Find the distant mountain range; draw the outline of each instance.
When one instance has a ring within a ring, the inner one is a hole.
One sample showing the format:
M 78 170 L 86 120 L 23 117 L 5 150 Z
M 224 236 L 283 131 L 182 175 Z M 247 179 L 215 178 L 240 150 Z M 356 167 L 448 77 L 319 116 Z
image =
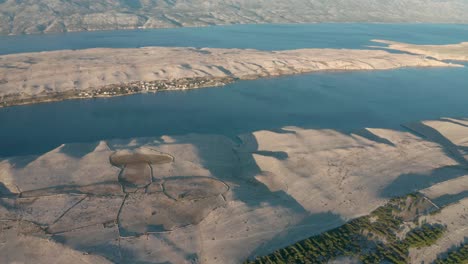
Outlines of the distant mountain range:
M 324 22 L 421 22 L 444 23 L 468 23 L 468 0 L 310 0 L 0 0 L 0 34 L 26 34 L 37 33 L 141 28 L 154 28 L 247 23 L 301 23 Z

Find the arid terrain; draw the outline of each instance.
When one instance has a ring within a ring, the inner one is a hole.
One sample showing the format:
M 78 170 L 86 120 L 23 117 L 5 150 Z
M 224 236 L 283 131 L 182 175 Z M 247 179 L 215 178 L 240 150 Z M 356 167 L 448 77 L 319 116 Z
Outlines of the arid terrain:
M 399 246 L 400 237 L 419 237 L 417 228 L 429 225 L 430 240 L 404 242 L 397 255 L 407 263 L 431 263 L 467 243 L 468 196 L 468 119 L 457 117 L 407 123 L 398 128 L 365 127 L 351 132 L 295 126 L 280 127 L 274 130 L 245 130 L 234 139 L 224 135 L 181 134 L 156 137 L 113 139 L 84 143 L 66 143 L 48 152 L 25 156 L 13 156 L 0 159 L 0 263 L 25 263 L 33 259 L 37 263 L 65 262 L 74 263 L 241 263 L 285 252 L 281 257 L 290 257 L 287 248 L 317 235 L 352 226 L 357 222 L 372 227 L 357 230 L 370 239 L 358 245 L 360 257 L 377 248 L 373 242 L 389 238 Z M 388 46 L 365 50 L 353 49 L 307 49 L 276 51 L 241 49 L 150 47 L 126 49 L 100 48 L 0 55 L 0 106 L 5 106 L 72 99 L 117 96 L 136 93 L 191 89 L 229 84 L 234 81 L 324 71 L 364 71 L 398 69 L 408 67 L 465 67 L 449 60 L 466 61 L 467 43 L 448 45 L 417 45 L 375 40 Z M 327 260 L 339 263 L 356 263 L 357 257 L 339 253 Z M 396 222 L 390 232 L 378 226 Z M 386 90 L 385 96 L 402 96 Z M 390 208 L 391 216 L 380 213 Z M 390 52 L 382 49 L 398 50 L 402 52 Z M 385 258 L 396 254 L 380 254 Z
M 74 51 L 70 50 L 6 55 L 0 56 L 0 105 L 4 106 L 47 101 L 117 95 L 154 90 L 140 85 L 134 92 L 132 82 L 176 82 L 190 78 L 202 78 L 205 84 L 182 85 L 168 85 L 174 89 L 182 89 L 221 85 L 230 82 L 234 79 L 253 79 L 265 77 L 323 71 L 383 70 L 407 67 L 460 67 L 461 65 L 451 64 L 415 55 L 390 53 L 382 50 L 313 49 L 306 49 L 279 51 L 264 51 L 248 49 L 182 48 L 148 47 L 135 49 L 120 49 L 100 48 Z M 122 90 L 101 90 L 108 85 L 120 86 Z
M 156 0 L 76 0 L 72 1 L 64 0 L 0 0 L 0 34 L 23 34 L 122 29 L 184 27 L 191 27 L 227 24 L 282 23 L 346 22 L 396 22 L 463 23 L 467 22 L 468 3 L 463 0 L 447 0 L 443 1 L 431 0 L 404 0 L 384 1 L 362 0 L 351 1 L 335 0 L 258 0 L 254 2 L 242 0 L 168 0 L 164 1 Z
M 458 44 L 438 45 L 420 45 L 403 43 L 391 41 L 383 40 L 372 40 L 375 42 L 380 43 L 387 44 L 389 49 L 402 51 L 414 54 L 417 54 L 425 56 L 434 58 L 438 60 L 447 60 L 464 61 L 468 61 L 468 42 L 463 42 Z
M 368 128 L 349 134 L 327 129 L 305 129 L 297 127 L 285 127 L 278 131 L 259 131 L 239 136 L 240 143 L 236 143 L 224 136 L 206 135 L 164 136 L 160 138 L 138 138 L 127 140 L 111 140 L 94 143 L 66 144 L 41 155 L 13 157 L 0 161 L 0 263 L 23 262 L 33 258 L 36 263 L 49 263 L 59 255 L 60 259 L 72 263 L 142 262 L 146 263 L 237 263 L 267 254 L 298 241 L 342 225 L 352 219 L 368 214 L 394 197 L 419 192 L 441 211 L 428 215 L 426 221 L 446 226 L 446 230 L 431 248 L 410 250 L 411 263 L 430 263 L 449 248 L 464 242 L 468 236 L 466 198 L 468 167 L 468 119 L 444 119 L 407 124 L 400 130 Z

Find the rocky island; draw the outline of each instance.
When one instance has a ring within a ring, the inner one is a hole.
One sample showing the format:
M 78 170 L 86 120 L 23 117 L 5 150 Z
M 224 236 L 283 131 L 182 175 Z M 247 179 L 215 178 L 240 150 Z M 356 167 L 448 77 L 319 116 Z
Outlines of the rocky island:
M 276 51 L 266 51 L 247 49 L 185 48 L 146 47 L 145 48 L 125 49 L 100 48 L 81 50 L 70 50 L 6 55 L 0 56 L 0 106 L 6 106 L 71 99 L 114 96 L 132 94 L 142 92 L 153 92 L 165 90 L 188 89 L 224 85 L 236 80 L 240 80 L 323 71 L 384 70 L 405 67 L 458 67 L 462 66 L 415 55 L 390 53 L 382 50 L 324 49 L 307 49 Z

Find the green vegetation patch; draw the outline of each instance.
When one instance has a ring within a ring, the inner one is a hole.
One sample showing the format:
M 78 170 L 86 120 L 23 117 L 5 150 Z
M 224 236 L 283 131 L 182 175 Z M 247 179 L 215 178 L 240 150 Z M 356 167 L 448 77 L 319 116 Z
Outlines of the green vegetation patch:
M 410 247 L 418 248 L 431 246 L 433 244 L 442 236 L 445 230 L 445 226 L 435 224 L 435 225 L 424 224 L 422 227 L 411 230 L 406 236 L 406 237 L 402 243 L 406 244 Z
M 316 263 L 324 263 L 341 256 L 355 257 L 364 263 L 379 263 L 385 261 L 391 263 L 408 263 L 409 249 L 413 247 L 419 248 L 429 246 L 435 243 L 443 234 L 445 227 L 441 225 L 424 224 L 409 231 L 403 239 L 399 239 L 397 234 L 402 228 L 405 221 L 415 221 L 422 211 L 430 213 L 427 200 L 420 194 L 412 194 L 407 196 L 390 200 L 386 205 L 380 207 L 368 215 L 353 220 L 339 227 L 296 243 L 292 245 L 246 263 L 251 264 Z
M 434 262 L 437 264 L 467 264 L 468 262 L 468 244 L 464 244 L 459 247 L 455 250 L 449 252 L 445 258 L 440 258 Z

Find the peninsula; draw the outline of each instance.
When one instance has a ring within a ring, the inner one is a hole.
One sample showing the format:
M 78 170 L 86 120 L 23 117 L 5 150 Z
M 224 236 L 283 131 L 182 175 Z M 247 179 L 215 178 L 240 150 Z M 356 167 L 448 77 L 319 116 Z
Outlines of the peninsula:
M 276 51 L 264 51 L 248 49 L 187 48 L 146 47 L 145 48 L 123 49 L 100 48 L 81 50 L 70 50 L 6 55 L 0 56 L 0 107 L 71 99 L 116 96 L 145 92 L 154 92 L 164 90 L 190 89 L 227 84 L 235 80 L 239 80 L 322 71 L 381 70 L 405 67 L 462 67 L 458 65 L 410 54 L 396 54 L 381 50 L 325 49 L 307 49 Z
M 373 40 L 373 42 L 387 44 L 389 49 L 402 51 L 414 54 L 417 54 L 434 58 L 438 60 L 449 60 L 464 61 L 468 61 L 468 42 L 463 42 L 458 44 L 438 45 L 422 45 L 410 44 L 392 41 L 384 40 Z

